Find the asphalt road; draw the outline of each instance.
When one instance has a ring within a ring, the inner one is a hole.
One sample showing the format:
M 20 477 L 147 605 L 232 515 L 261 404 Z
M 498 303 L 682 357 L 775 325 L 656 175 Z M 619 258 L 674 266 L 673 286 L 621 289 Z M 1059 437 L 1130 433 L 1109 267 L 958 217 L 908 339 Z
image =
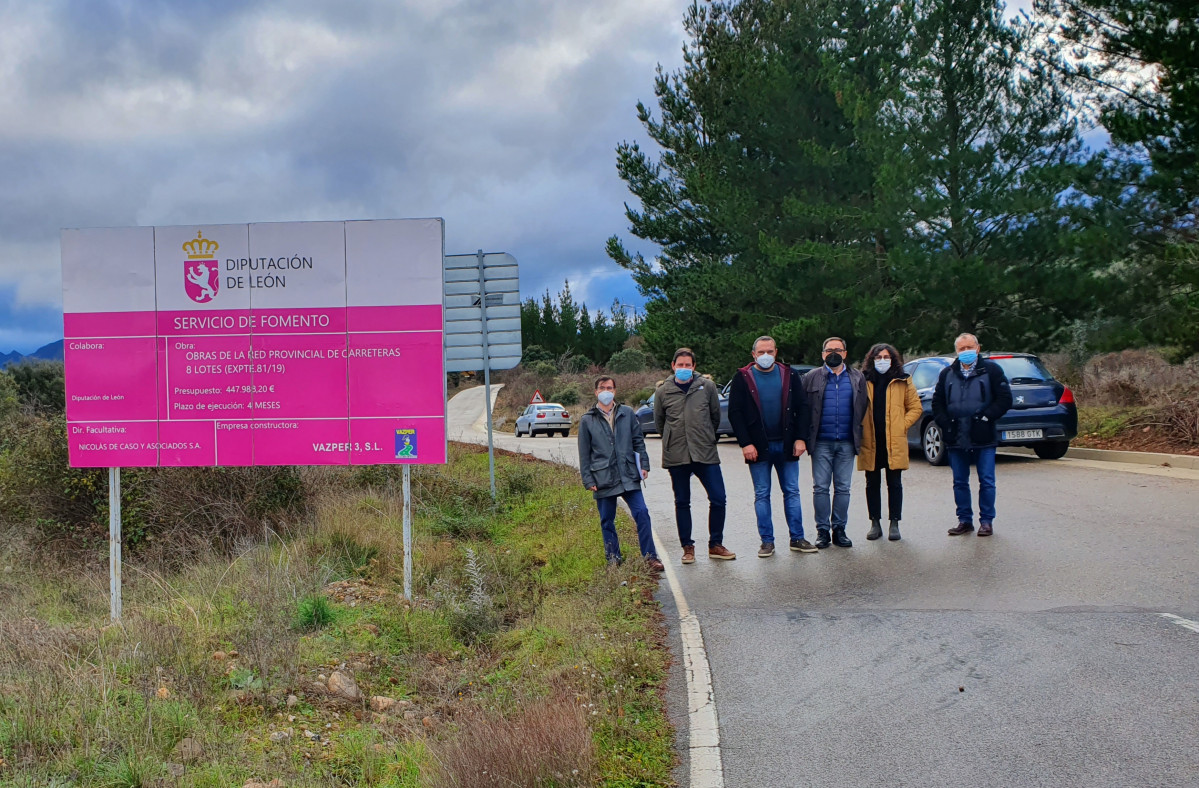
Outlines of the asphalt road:
M 855 473 L 849 531 L 855 547 L 802 554 L 788 552 L 777 490 L 774 503 L 778 554 L 759 560 L 751 481 L 734 442 L 720 447 L 729 499 L 725 544 L 740 555 L 734 562 L 708 561 L 702 548 L 694 566 L 679 566 L 680 550 L 670 553 L 685 596 L 702 627 L 719 717 L 726 786 L 1199 786 L 1199 633 L 1162 614 L 1199 621 L 1199 471 L 1002 456 L 998 468 L 998 514 L 993 538 L 946 536 L 955 519 L 948 468 L 930 468 L 916 455 L 905 477 L 904 540 L 867 542 L 863 476 Z M 677 546 L 669 479 L 659 466 L 659 443 L 647 440 L 654 467 L 645 492 L 662 541 Z M 497 446 L 577 465 L 574 439 L 500 437 Z M 451 437 L 478 441 L 483 399 L 481 389 L 456 397 L 451 408 Z M 812 539 L 810 463 L 800 462 L 805 524 Z M 694 482 L 693 505 L 698 543 L 706 536 L 706 500 Z M 669 701 L 678 726 L 687 726 L 679 673 L 672 681 Z

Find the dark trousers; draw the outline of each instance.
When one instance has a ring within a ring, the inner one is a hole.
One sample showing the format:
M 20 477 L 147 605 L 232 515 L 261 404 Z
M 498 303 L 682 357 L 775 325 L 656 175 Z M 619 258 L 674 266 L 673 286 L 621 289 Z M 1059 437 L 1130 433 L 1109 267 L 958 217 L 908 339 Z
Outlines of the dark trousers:
M 695 545 L 692 538 L 691 491 L 691 479 L 693 475 L 698 478 L 707 495 L 709 503 L 708 527 L 709 531 L 709 547 L 723 544 L 723 533 L 726 516 L 726 492 L 719 464 L 690 463 L 686 465 L 669 468 L 675 504 L 676 522 L 681 545 L 685 547 Z
M 871 520 L 881 519 L 881 487 L 883 472 L 885 470 L 888 491 L 889 520 L 902 520 L 903 491 L 902 484 L 902 470 L 890 469 L 886 447 L 884 443 L 876 441 L 878 445 L 876 449 L 875 470 L 865 472 L 866 480 L 866 496 L 868 515 Z
M 611 496 L 596 499 L 600 520 L 606 558 L 610 560 L 620 560 L 622 556 L 618 536 L 615 525 L 618 498 L 624 498 L 636 525 L 640 550 L 643 556 L 656 558 L 650 514 L 644 500 L 642 491 L 638 489 Z

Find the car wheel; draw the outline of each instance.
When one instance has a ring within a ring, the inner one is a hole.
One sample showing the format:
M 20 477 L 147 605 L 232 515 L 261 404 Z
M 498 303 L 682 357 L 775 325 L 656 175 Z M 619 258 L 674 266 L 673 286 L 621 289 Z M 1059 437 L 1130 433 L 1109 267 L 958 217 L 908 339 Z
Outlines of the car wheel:
M 947 462 L 947 453 L 941 429 L 934 420 L 929 420 L 925 426 L 922 435 L 921 444 L 924 455 L 929 464 L 935 466 L 944 466 Z
M 564 439 L 565 438 L 569 437 L 569 429 L 561 431 L 561 435 Z
M 1066 455 L 1069 445 L 1069 441 L 1055 441 L 1036 444 L 1032 447 L 1036 455 L 1042 459 L 1059 459 Z

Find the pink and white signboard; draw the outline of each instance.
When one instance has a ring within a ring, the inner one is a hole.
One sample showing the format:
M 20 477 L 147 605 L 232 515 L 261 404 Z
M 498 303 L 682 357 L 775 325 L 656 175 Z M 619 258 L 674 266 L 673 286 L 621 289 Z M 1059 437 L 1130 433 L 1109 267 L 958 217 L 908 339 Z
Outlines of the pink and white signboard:
M 445 385 L 443 342 L 443 225 L 440 219 L 64 230 L 62 237 L 67 418 L 72 467 L 437 464 L 446 462 Z

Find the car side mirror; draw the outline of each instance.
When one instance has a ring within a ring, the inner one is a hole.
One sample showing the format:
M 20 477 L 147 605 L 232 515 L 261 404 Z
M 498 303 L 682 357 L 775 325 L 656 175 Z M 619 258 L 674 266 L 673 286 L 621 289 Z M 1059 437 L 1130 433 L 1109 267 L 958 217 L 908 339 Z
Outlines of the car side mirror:
M 649 401 L 644 399 L 639 402 L 639 406 L 644 406 L 650 404 L 647 402 Z

